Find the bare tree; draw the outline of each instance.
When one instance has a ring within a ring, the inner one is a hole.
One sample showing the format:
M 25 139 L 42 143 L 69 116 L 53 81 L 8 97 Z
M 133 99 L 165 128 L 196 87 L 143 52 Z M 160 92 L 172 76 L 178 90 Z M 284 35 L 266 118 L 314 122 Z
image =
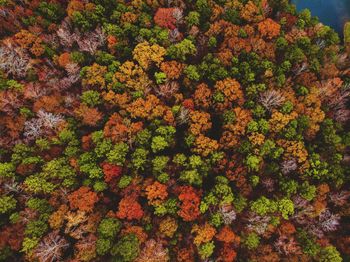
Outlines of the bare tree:
M 62 256 L 64 251 L 69 245 L 67 241 L 61 236 L 60 237 L 59 232 L 60 231 L 57 230 L 53 231 L 43 238 L 43 240 L 39 243 L 34 252 L 35 256 L 39 261 L 40 262 L 47 262 L 62 261 Z
M 281 93 L 277 90 L 272 89 L 264 92 L 260 95 L 259 101 L 267 110 L 272 111 L 272 109 L 273 109 L 283 104 L 285 100 L 285 99 Z
M 2 69 L 6 74 L 10 74 L 14 77 L 21 78 L 25 77 L 27 72 L 30 67 L 30 59 L 28 55 L 23 50 L 18 47 L 13 46 L 13 44 L 7 41 L 1 46 L 0 47 L 0 69 Z

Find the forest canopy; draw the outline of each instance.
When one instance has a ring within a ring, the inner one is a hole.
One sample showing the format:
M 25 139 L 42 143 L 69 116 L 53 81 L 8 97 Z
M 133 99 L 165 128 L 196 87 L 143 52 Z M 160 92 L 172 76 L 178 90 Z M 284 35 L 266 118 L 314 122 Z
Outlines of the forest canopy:
M 300 12 L 285 0 L 7 0 L 0 1 L 0 261 L 76 262 L 85 261 L 147 262 L 236 261 L 276 262 L 281 261 L 314 261 L 331 262 L 350 261 L 350 153 L 349 104 L 350 86 L 349 33 L 344 44 L 333 29 L 321 23 L 307 9 Z

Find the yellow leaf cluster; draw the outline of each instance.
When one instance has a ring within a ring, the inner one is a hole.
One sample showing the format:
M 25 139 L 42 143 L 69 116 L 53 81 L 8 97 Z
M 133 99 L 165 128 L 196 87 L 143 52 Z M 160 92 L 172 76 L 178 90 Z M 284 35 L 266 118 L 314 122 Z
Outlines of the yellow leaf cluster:
M 106 82 L 105 84 L 105 79 L 104 77 L 107 72 L 107 68 L 106 66 L 102 66 L 96 63 L 93 64 L 93 65 L 87 68 L 84 79 L 82 80 L 82 84 L 85 88 L 85 86 L 89 86 L 98 87 L 102 89 L 105 88 Z
M 217 141 L 205 136 L 201 134 L 196 138 L 195 143 L 195 147 L 193 148 L 193 152 L 194 152 L 201 155 L 201 156 L 206 157 L 212 152 L 216 151 L 219 147 L 219 145 Z
M 114 75 L 112 81 L 113 79 L 113 84 L 119 82 L 123 84 L 129 89 L 137 91 L 142 91 L 144 90 L 151 85 L 152 82 L 147 75 L 140 66 L 135 64 L 136 63 L 129 61 L 127 61 L 121 65 L 118 71 Z
M 285 151 L 284 152 L 284 158 L 286 159 L 295 158 L 299 164 L 307 161 L 308 153 L 308 152 L 305 148 L 305 146 L 303 142 L 301 141 L 290 141 L 282 139 L 281 139 L 277 141 L 277 144 L 282 147 Z
M 48 221 L 51 228 L 54 229 L 59 229 L 62 225 L 64 221 L 65 217 L 65 215 L 68 211 L 69 209 L 67 205 L 61 205 L 57 211 L 53 212 L 50 216 Z
M 265 136 L 262 134 L 255 132 L 253 133 L 252 134 L 248 136 L 249 141 L 253 144 L 252 145 L 256 146 L 257 145 L 261 145 L 263 144 L 265 140 Z
M 146 70 L 149 69 L 150 65 L 154 62 L 158 67 L 164 58 L 163 57 L 166 53 L 166 49 L 156 44 L 151 45 L 146 40 L 145 42 L 139 43 L 135 48 L 133 51 L 133 57 L 139 64 L 142 68 Z
M 165 219 L 160 222 L 159 228 L 160 232 L 164 234 L 166 236 L 170 238 L 172 238 L 178 227 L 177 222 L 174 218 L 170 217 L 166 217 Z
M 203 226 L 194 225 L 191 231 L 191 233 L 195 233 L 196 235 L 194 238 L 194 244 L 197 246 L 202 245 L 200 244 L 206 243 L 212 240 L 216 233 L 216 229 L 212 226 L 209 224 L 207 223 Z
M 270 121 L 269 119 L 270 128 L 271 126 L 271 131 L 277 133 L 283 129 L 289 122 L 297 118 L 298 116 L 298 114 L 294 111 L 290 114 L 284 114 L 280 112 L 276 111 L 275 110 L 272 114 Z

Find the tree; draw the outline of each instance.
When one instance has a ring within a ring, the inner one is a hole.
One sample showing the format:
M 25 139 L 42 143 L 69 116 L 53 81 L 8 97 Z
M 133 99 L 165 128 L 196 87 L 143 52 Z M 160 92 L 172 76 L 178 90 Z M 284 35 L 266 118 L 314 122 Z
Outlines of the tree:
M 114 218 L 105 218 L 104 220 L 103 218 L 98 226 L 97 231 L 100 237 L 103 238 L 107 238 L 112 239 L 117 235 L 120 230 L 122 225 L 120 221 L 118 219 Z
M 172 45 L 167 49 L 167 53 L 171 58 L 180 60 L 185 61 L 187 57 L 191 55 L 195 55 L 197 51 L 196 47 L 191 40 L 187 39 L 185 39 L 179 43 Z
M 63 255 L 63 252 L 68 248 L 69 244 L 65 239 L 60 236 L 58 231 L 56 230 L 57 231 L 53 231 L 44 237 L 43 239 L 34 250 L 34 257 L 35 257 L 41 262 L 61 260 Z
M 281 27 L 280 24 L 277 23 L 273 20 L 269 18 L 268 18 L 263 21 L 261 21 L 258 25 L 258 29 L 260 33 L 262 36 L 268 38 L 266 39 L 271 39 L 276 37 L 279 36 Z
M 171 29 L 169 30 L 174 30 L 176 27 L 176 19 L 174 15 L 175 8 L 158 8 L 154 16 L 154 20 L 157 25 L 161 27 Z
M 140 244 L 138 239 L 136 235 L 134 234 L 128 234 L 124 236 L 111 248 L 111 253 L 117 260 L 125 262 L 130 262 L 135 260 L 139 254 L 140 250 Z
M 103 163 L 102 166 L 103 171 L 104 175 L 104 179 L 107 183 L 112 181 L 115 178 L 119 177 L 122 173 L 122 167 L 117 165 L 115 165 L 108 163 Z
M 146 187 L 146 194 L 148 201 L 149 204 L 152 205 L 158 205 L 164 201 L 167 197 L 168 195 L 167 190 L 167 186 L 160 183 L 156 181 L 152 184 Z
M 163 57 L 166 53 L 166 49 L 156 44 L 151 45 L 146 41 L 139 44 L 134 48 L 133 53 L 133 57 L 140 65 L 143 69 L 148 70 L 152 63 L 154 63 L 158 66 L 160 65 L 164 58 Z
M 116 214 L 117 217 L 121 219 L 133 220 L 134 219 L 139 220 L 143 217 L 144 213 L 141 206 L 136 200 L 135 198 L 131 197 L 124 197 L 119 203 L 118 210 Z
M 198 194 L 193 187 L 188 186 L 184 186 L 180 188 L 180 193 L 178 197 L 181 202 L 180 209 L 178 213 L 180 217 L 182 217 L 184 221 L 192 221 L 198 218 L 199 214 L 200 214 L 199 209 L 200 199 L 198 195 Z
M 92 191 L 89 187 L 88 187 L 83 186 L 69 195 L 68 198 L 71 210 L 72 209 L 78 209 L 82 211 L 91 212 L 92 212 L 93 209 L 95 204 L 99 199 L 96 193 Z
M 151 239 L 146 242 L 144 247 L 135 261 L 138 262 L 149 262 L 153 261 L 162 262 L 166 262 L 170 260 L 169 253 L 168 255 L 168 250 L 163 247 L 162 243 L 158 241 L 158 242 L 153 239 Z

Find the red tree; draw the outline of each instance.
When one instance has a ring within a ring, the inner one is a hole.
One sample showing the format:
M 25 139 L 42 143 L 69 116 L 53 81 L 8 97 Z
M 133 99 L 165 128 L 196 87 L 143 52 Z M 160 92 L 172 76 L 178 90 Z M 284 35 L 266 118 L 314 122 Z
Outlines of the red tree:
M 200 202 L 200 198 L 198 194 L 194 188 L 190 186 L 182 186 L 180 189 L 179 199 L 182 203 L 181 202 L 180 209 L 181 209 L 178 213 L 183 219 L 185 221 L 192 221 L 196 219 L 200 214 L 199 208 Z
M 119 203 L 118 211 L 116 214 L 117 217 L 121 219 L 125 219 L 130 220 L 134 219 L 139 220 L 142 218 L 144 213 L 141 206 L 137 201 L 138 200 L 132 197 L 124 197 Z
M 69 195 L 68 198 L 71 210 L 72 209 L 78 209 L 82 211 L 91 212 L 93 209 L 95 204 L 99 199 L 96 193 L 90 190 L 90 188 L 85 186 L 80 187 L 80 188 Z
M 161 27 L 166 28 L 173 30 L 177 27 L 175 26 L 176 20 L 174 16 L 173 17 L 174 8 L 159 8 L 156 13 L 154 17 L 154 20 L 157 25 Z

